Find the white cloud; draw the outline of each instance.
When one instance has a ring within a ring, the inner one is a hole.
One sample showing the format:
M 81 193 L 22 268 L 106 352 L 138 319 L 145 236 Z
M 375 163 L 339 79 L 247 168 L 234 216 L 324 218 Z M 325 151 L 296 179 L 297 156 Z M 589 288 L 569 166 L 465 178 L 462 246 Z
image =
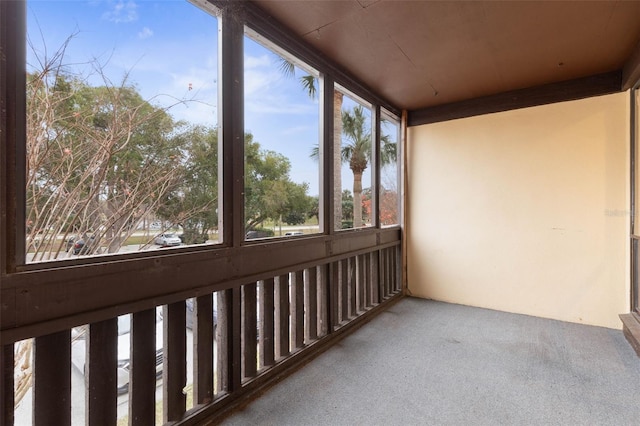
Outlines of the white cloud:
M 282 135 L 287 136 L 291 135 L 302 134 L 310 131 L 311 130 L 317 130 L 317 126 L 305 125 L 304 126 L 300 125 L 301 126 L 296 126 L 285 128 L 281 131 Z
M 145 27 L 138 33 L 138 37 L 141 39 L 146 39 L 152 37 L 154 33 L 153 32 L 150 28 L 146 27 Z
M 137 8 L 137 4 L 132 0 L 119 0 L 115 2 L 113 1 L 108 2 L 110 9 L 102 15 L 102 18 L 109 21 L 117 23 L 124 23 L 136 21 L 138 19 Z
M 279 76 L 272 73 L 255 70 L 245 69 L 244 82 L 244 90 L 245 96 L 250 98 L 258 95 L 258 94 L 267 92 L 269 87 L 276 81 Z
M 268 55 L 265 54 L 258 57 L 246 55 L 244 58 L 244 63 L 245 69 L 251 69 L 263 67 L 268 67 L 271 65 L 271 61 Z

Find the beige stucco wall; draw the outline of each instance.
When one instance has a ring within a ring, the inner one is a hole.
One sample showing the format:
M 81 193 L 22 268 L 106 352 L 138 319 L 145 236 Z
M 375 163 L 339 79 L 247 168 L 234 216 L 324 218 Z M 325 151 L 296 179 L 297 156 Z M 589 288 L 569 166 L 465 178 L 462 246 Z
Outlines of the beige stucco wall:
M 408 288 L 411 295 L 444 301 L 620 329 L 618 314 L 629 311 L 629 214 L 629 129 L 629 93 L 617 94 L 408 128 L 407 239 Z

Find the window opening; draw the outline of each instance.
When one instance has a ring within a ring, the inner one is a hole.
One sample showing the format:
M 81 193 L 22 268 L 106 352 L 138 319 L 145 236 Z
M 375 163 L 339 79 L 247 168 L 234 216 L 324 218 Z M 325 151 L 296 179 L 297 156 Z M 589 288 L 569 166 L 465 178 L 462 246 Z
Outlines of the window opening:
M 380 225 L 383 227 L 397 225 L 399 222 L 400 201 L 399 192 L 399 184 L 400 180 L 398 163 L 399 155 L 398 143 L 400 134 L 400 124 L 398 119 L 383 111 L 381 118 L 380 157 L 379 161 L 380 165 L 380 185 L 378 189 Z M 371 207 L 365 203 L 365 210 L 371 211 Z
M 169 247 L 218 242 L 217 101 L 217 19 L 188 2 L 130 2 L 125 4 L 108 2 L 29 1 L 27 5 L 27 112 L 26 227 L 26 263 L 106 254 L 155 250 Z
M 373 222 L 371 211 L 366 209 L 366 204 L 371 205 L 373 185 L 372 176 L 372 159 L 374 135 L 372 124 L 372 115 L 371 106 L 342 88 L 336 88 L 334 96 L 334 111 L 340 111 L 339 117 L 334 117 L 334 137 L 340 134 L 340 149 L 339 166 L 337 155 L 334 165 L 336 188 L 340 187 L 340 221 L 335 222 L 336 230 L 369 227 Z
M 318 73 L 307 65 L 278 48 L 250 30 L 247 29 L 244 43 L 245 53 L 244 87 L 245 99 L 245 194 L 244 202 L 246 240 L 275 237 L 293 238 L 321 232 L 319 221 L 320 209 L 321 148 L 319 143 L 320 119 Z

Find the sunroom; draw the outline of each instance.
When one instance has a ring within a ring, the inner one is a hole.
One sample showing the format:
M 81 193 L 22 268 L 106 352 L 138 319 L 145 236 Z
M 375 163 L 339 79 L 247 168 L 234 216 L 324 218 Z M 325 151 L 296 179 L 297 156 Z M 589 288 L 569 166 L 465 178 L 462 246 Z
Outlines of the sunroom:
M 629 377 L 640 377 L 640 367 L 632 348 L 640 351 L 640 314 L 636 180 L 640 63 L 640 2 L 437 2 L 377 0 L 311 1 L 0 1 L 0 187 L 1 425 L 207 424 L 220 422 L 286 377 L 303 377 L 307 367 L 356 335 L 382 343 L 415 327 L 420 354 L 430 352 L 429 333 L 440 330 L 449 344 L 466 343 L 451 328 L 427 315 L 428 331 L 416 326 L 413 312 L 460 312 L 474 319 L 476 310 L 556 321 L 569 337 L 587 329 L 629 340 L 618 348 Z M 400 383 L 402 372 L 424 371 L 420 361 L 391 352 L 388 364 Z M 282 418 L 265 418 L 235 417 L 237 423 L 282 423 Z M 391 328 L 374 335 L 385 315 L 396 315 Z M 421 418 L 434 424 L 464 420 L 438 416 Z M 419 423 L 418 409 L 396 420 Z M 341 416 L 335 423 L 356 424 L 364 418 Z M 476 335 L 485 338 L 491 326 L 478 323 Z M 331 418 L 309 418 L 310 424 L 323 424 Z M 638 414 L 632 406 L 620 421 Z

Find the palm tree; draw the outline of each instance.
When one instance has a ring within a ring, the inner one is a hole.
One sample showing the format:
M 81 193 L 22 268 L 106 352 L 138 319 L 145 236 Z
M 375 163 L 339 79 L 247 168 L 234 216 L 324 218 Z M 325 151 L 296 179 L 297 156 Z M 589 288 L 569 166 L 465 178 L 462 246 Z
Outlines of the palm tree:
M 362 226 L 362 176 L 368 165 L 371 160 L 372 150 L 372 144 L 371 131 L 367 130 L 366 121 L 366 117 L 362 106 L 358 105 L 353 108 L 353 111 L 342 111 L 342 125 L 343 131 L 346 141 L 341 148 L 341 158 L 343 163 L 348 163 L 354 177 L 353 183 L 354 213 L 353 227 L 357 228 Z M 380 167 L 395 161 L 397 157 L 396 144 L 390 141 L 387 135 L 381 136 L 380 157 Z
M 342 126 L 341 113 L 344 95 L 339 90 L 334 90 L 333 113 L 334 111 L 333 130 L 334 137 L 333 141 L 334 153 L 333 159 L 334 165 L 334 188 L 333 192 L 334 200 L 334 221 L 335 225 L 339 230 L 342 220 L 342 194 L 341 187 L 342 187 L 340 170 L 342 162 L 341 155 L 341 145 Z M 315 98 L 317 91 L 316 85 L 317 81 L 315 77 L 311 75 L 304 75 L 300 77 L 300 83 L 303 88 L 311 98 Z M 295 77 L 295 64 L 280 56 L 280 69 L 283 74 L 290 77 Z M 316 146 L 311 156 L 318 158 L 319 153 Z
M 343 163 L 348 163 L 354 175 L 353 191 L 354 205 L 354 214 L 353 227 L 362 227 L 362 176 L 371 160 L 371 131 L 365 130 L 366 118 L 363 107 L 359 105 L 354 108 L 352 113 L 348 111 L 342 111 L 344 93 L 334 89 L 333 111 L 334 115 L 334 159 L 334 223 L 337 228 L 341 228 L 342 218 L 342 187 L 340 170 Z M 396 144 L 390 141 L 387 135 L 382 135 L 381 139 L 380 154 L 380 167 L 395 161 L 397 157 Z M 316 85 L 316 78 L 311 75 L 302 75 L 299 82 L 310 97 L 314 99 L 317 92 Z M 280 69 L 283 74 L 295 78 L 295 65 L 280 56 Z M 311 156 L 316 159 L 319 155 L 319 150 L 317 146 L 313 148 Z M 347 140 L 346 144 L 342 144 L 342 136 L 343 132 Z
M 343 163 L 348 163 L 354 177 L 353 186 L 353 227 L 357 228 L 362 226 L 362 177 L 371 160 L 372 154 L 372 144 L 371 131 L 367 129 L 366 117 L 362 106 L 358 105 L 351 111 L 341 111 L 341 123 L 342 131 L 345 137 L 345 144 L 340 137 L 340 163 L 335 169 L 339 171 Z M 397 160 L 397 144 L 391 141 L 388 135 L 382 135 L 380 150 L 380 168 Z M 311 157 L 317 159 L 319 155 L 319 150 L 317 146 L 312 149 Z M 334 191 L 339 193 L 342 198 L 342 191 Z

